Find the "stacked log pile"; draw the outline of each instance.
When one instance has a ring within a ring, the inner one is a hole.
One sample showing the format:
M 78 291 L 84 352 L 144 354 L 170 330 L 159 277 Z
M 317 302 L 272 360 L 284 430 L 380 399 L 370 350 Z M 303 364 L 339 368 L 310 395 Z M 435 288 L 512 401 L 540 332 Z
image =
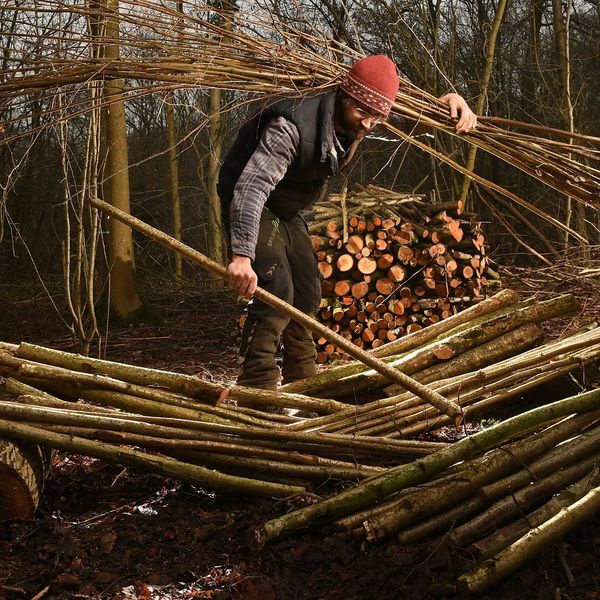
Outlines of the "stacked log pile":
M 463 213 L 461 201 L 433 205 L 420 196 L 397 193 L 370 185 L 363 190 L 352 194 L 331 195 L 329 199 L 314 206 L 312 223 L 309 227 L 322 279 L 322 301 L 318 317 L 324 324 L 361 348 L 375 349 L 402 336 L 437 322 L 483 299 L 490 288 L 499 283 L 498 274 L 492 267 L 481 228 L 474 215 Z M 318 362 L 323 363 L 341 356 L 341 351 L 322 337 L 317 337 Z

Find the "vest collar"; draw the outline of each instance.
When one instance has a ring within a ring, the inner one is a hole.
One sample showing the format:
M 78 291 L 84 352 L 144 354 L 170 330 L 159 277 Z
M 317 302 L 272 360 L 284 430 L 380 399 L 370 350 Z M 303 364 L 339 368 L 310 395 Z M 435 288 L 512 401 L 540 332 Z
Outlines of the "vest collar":
M 334 172 L 337 171 L 337 152 L 335 146 L 335 136 L 334 123 L 335 103 L 337 95 L 337 90 L 335 90 L 324 94 L 319 107 L 319 121 L 321 124 L 321 162 L 331 162 L 334 168 Z
M 362 137 L 353 141 L 348 149 L 342 154 L 340 151 L 342 148 L 335 134 L 335 105 L 337 97 L 337 89 L 324 95 L 319 108 L 319 115 L 322 126 L 321 133 L 321 162 L 328 162 L 334 174 L 343 169 L 352 159 L 358 146 L 362 140 Z

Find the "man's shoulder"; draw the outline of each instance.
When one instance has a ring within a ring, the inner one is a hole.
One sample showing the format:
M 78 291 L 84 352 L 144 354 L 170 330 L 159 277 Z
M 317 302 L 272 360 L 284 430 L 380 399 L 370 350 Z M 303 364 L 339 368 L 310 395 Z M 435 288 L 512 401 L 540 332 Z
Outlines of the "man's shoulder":
M 300 137 L 298 128 L 294 122 L 284 116 L 279 115 L 271 119 L 265 126 L 263 130 L 263 135 L 269 136 L 270 138 L 277 137 L 280 141 L 286 138 L 290 140 L 295 147 L 299 143 Z
M 262 108 L 261 112 L 281 115 L 291 117 L 311 111 L 310 109 L 318 110 L 322 103 L 334 99 L 335 91 L 329 90 L 305 94 L 304 96 L 276 97 L 271 98 Z

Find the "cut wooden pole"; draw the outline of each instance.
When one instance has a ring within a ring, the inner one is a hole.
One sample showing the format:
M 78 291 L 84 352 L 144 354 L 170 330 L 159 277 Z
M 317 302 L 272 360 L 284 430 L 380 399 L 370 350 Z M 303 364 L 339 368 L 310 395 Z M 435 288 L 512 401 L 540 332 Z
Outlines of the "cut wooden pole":
M 579 500 L 567 508 L 562 509 L 559 513 L 512 544 L 489 560 L 485 561 L 474 570 L 460 577 L 458 581 L 473 593 L 480 593 L 495 583 L 502 580 L 526 562 L 532 559 L 550 545 L 563 536 L 570 530 L 587 522 L 600 511 L 600 487 L 596 487 Z
M 363 484 L 313 505 L 285 515 L 267 522 L 255 532 L 256 543 L 260 547 L 281 537 L 317 526 L 323 525 L 382 501 L 394 493 L 413 485 L 422 483 L 456 462 L 469 459 L 522 432 L 573 413 L 590 411 L 600 407 L 600 389 L 588 392 L 528 411 L 466 438 L 425 458 L 391 469 L 383 475 L 374 478 Z
M 473 466 L 477 470 L 479 462 L 491 460 L 495 462 L 507 460 L 499 455 L 511 453 L 511 459 L 520 465 L 529 464 L 530 459 L 545 452 L 554 444 L 559 445 L 564 440 L 577 433 L 600 417 L 600 411 L 591 411 L 562 421 L 543 432 L 530 436 L 507 447 L 497 448 L 483 457 L 464 465 L 463 472 L 470 473 Z M 482 494 L 476 494 L 469 499 L 464 499 L 453 508 L 444 512 L 438 512 L 431 517 L 416 524 L 400 532 L 397 537 L 398 542 L 403 545 L 413 544 L 433 535 L 443 532 L 453 531 L 457 524 L 463 523 L 473 516 L 477 515 L 489 502 Z M 529 516 L 523 518 L 525 529 L 520 533 L 483 558 L 486 558 L 501 550 L 532 527 L 544 521 L 558 510 L 536 523 L 530 523 Z M 352 516 L 343 520 L 342 526 L 352 526 Z M 354 524 L 359 526 L 365 518 Z M 538 445 L 538 450 L 534 449 L 532 444 Z M 568 503 L 574 502 L 572 495 Z M 506 488 L 503 493 L 507 493 L 511 490 Z M 475 548 L 475 552 L 479 552 L 479 548 Z
M 509 290 L 505 290 L 496 295 L 437 323 L 404 336 L 375 350 L 369 351 L 376 357 L 390 362 L 396 356 L 413 351 L 440 336 L 456 328 L 473 324 L 480 318 L 515 304 L 518 300 L 516 293 Z M 310 377 L 292 382 L 281 387 L 283 391 L 289 392 L 306 393 L 310 390 L 317 391 L 327 386 L 328 382 L 336 380 L 364 371 L 364 367 L 356 363 L 349 363 L 330 368 Z
M 506 488 L 510 493 L 496 502 L 469 521 L 451 532 L 448 539 L 458 547 L 462 547 L 481 538 L 499 528 L 513 521 L 549 499 L 558 492 L 591 472 L 598 459 L 597 454 L 595 453 L 586 458 L 559 469 L 546 476 L 531 482 L 524 487 L 517 490 Z M 494 484 L 488 487 L 494 488 Z
M 50 454 L 45 452 L 38 446 L 34 444 L 24 444 L 4 439 L 0 435 L 0 522 L 20 518 L 28 518 L 32 516 L 37 508 L 41 495 L 49 463 Z
M 23 440 L 53 448 L 87 455 L 147 471 L 174 477 L 225 491 L 261 496 L 270 496 L 283 497 L 304 492 L 303 488 L 299 487 L 265 482 L 247 478 L 223 474 L 213 470 L 165 457 L 158 456 L 127 448 L 48 431 L 30 425 L 0 420 L 0 435 L 9 439 Z
M 341 348 L 351 356 L 362 362 L 393 381 L 400 384 L 437 408 L 442 412 L 459 421 L 462 417 L 462 411 L 456 403 L 449 401 L 439 394 L 377 358 L 361 349 L 309 316 L 261 288 L 257 287 L 254 296 L 258 299 L 273 307 L 306 327 L 311 331 L 318 333 L 337 347 Z M 89 200 L 90 204 L 165 246 L 180 253 L 187 258 L 198 264 L 210 272 L 227 280 L 228 276 L 226 267 L 208 258 L 202 254 L 161 231 L 122 211 L 101 200 L 95 198 Z
M 594 470 L 573 484 L 565 488 L 550 500 L 533 512 L 525 514 L 518 520 L 502 528 L 496 530 L 489 536 L 471 545 L 469 549 L 475 551 L 477 556 L 484 560 L 492 557 L 523 536 L 533 528 L 541 525 L 554 516 L 562 509 L 570 505 L 575 501 L 580 499 L 592 488 L 600 486 L 600 469 L 596 468 Z
M 19 346 L 15 346 L 12 352 L 16 357 L 96 375 L 106 375 L 124 382 L 146 386 L 158 385 L 174 392 L 184 394 L 205 403 L 216 403 L 223 394 L 242 405 L 260 404 L 313 411 L 320 413 L 333 413 L 347 408 L 345 404 L 327 399 L 309 397 L 304 395 L 285 393 L 281 390 L 275 391 L 237 386 L 230 387 L 205 381 L 196 376 L 130 365 L 113 361 L 96 359 L 22 342 Z
M 135 446 L 160 452 L 188 462 L 193 462 L 191 458 L 194 452 L 201 452 L 225 455 L 236 457 L 248 457 L 266 459 L 284 463 L 300 464 L 318 466 L 323 468 L 332 467 L 346 470 L 357 469 L 356 474 L 362 477 L 382 473 L 386 468 L 369 465 L 363 465 L 353 462 L 330 459 L 313 454 L 306 454 L 251 445 L 229 443 L 225 441 L 171 439 L 138 434 L 128 432 L 82 427 L 72 427 L 56 425 L 38 424 L 43 429 L 65 434 L 116 444 Z
M 472 540 L 467 535 L 479 536 L 490 527 L 500 526 L 500 516 L 510 515 L 527 505 L 517 499 L 519 493 L 529 499 L 533 497 L 532 491 L 535 486 L 537 494 L 543 494 L 559 485 L 556 474 L 561 473 L 562 480 L 570 482 L 577 478 L 578 469 L 589 470 L 584 459 L 597 451 L 600 444 L 600 431 L 597 427 L 593 432 L 580 436 L 553 449 L 515 473 L 510 472 L 516 463 L 515 456 L 522 462 L 530 460 L 536 449 L 536 436 L 528 437 L 522 450 L 515 444 L 504 454 L 488 455 L 487 460 L 474 466 L 442 485 L 425 488 L 415 492 L 410 501 L 396 509 L 369 519 L 367 531 L 372 539 L 387 537 L 425 518 L 449 509 L 458 504 L 477 490 L 482 506 L 497 498 L 501 498 L 494 507 L 453 531 L 449 539 L 462 546 Z M 539 481 L 547 477 L 549 481 L 538 485 Z M 508 491 L 509 495 L 502 498 Z
M 418 441 L 390 440 L 381 438 L 354 436 L 340 436 L 333 434 L 316 434 L 227 425 L 191 420 L 117 413 L 111 415 L 85 412 L 81 410 L 49 409 L 39 406 L 30 406 L 9 402 L 0 401 L 0 419 L 72 426 L 82 426 L 108 430 L 143 434 L 170 439 L 198 439 L 220 441 L 226 439 L 230 442 L 247 444 L 250 439 L 255 445 L 265 445 L 269 447 L 279 447 L 287 450 L 314 451 L 318 448 L 328 449 L 337 454 L 356 455 L 367 453 L 379 456 L 391 456 L 397 459 L 401 456 L 425 455 L 445 447 L 445 443 Z

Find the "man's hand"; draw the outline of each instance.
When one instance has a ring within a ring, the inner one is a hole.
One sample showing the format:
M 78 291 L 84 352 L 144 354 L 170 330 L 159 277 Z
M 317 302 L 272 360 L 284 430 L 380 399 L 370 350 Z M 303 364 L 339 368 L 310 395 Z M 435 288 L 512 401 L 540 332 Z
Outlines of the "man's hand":
M 257 287 L 257 276 L 252 267 L 250 258 L 245 256 L 234 254 L 232 260 L 228 266 L 229 284 L 230 289 L 235 291 L 249 299 L 254 293 Z
M 450 110 L 450 115 L 452 119 L 458 118 L 458 121 L 455 127 L 456 133 L 459 134 L 466 133 L 475 128 L 477 124 L 477 117 L 472 111 L 465 100 L 459 94 L 453 93 L 449 93 L 439 98 L 440 101 L 448 106 Z

